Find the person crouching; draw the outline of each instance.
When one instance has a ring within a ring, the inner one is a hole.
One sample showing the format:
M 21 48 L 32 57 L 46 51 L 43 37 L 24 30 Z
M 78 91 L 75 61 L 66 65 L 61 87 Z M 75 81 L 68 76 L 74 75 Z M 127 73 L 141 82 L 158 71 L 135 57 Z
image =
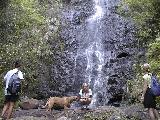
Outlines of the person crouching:
M 89 89 L 89 85 L 87 83 L 83 83 L 82 86 L 82 88 L 79 93 L 79 99 L 81 106 L 82 104 L 82 108 L 83 110 L 85 105 L 87 110 L 90 103 L 91 103 L 92 97 L 92 91 L 93 90 Z

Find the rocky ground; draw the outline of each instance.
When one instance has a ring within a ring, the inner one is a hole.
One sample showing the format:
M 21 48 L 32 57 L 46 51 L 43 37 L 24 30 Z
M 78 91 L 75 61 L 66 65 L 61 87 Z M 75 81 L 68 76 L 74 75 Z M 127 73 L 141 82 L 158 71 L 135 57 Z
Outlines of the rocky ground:
M 74 109 L 69 109 L 65 111 L 63 110 L 52 110 L 52 112 L 51 113 L 47 113 L 44 109 L 37 108 L 39 109 L 33 109 L 27 110 L 17 109 L 14 111 L 12 120 L 149 120 L 147 110 L 143 108 L 142 104 L 135 104 L 137 105 L 133 105 L 126 107 L 127 106 L 122 107 L 104 106 L 93 109 L 88 110 Z

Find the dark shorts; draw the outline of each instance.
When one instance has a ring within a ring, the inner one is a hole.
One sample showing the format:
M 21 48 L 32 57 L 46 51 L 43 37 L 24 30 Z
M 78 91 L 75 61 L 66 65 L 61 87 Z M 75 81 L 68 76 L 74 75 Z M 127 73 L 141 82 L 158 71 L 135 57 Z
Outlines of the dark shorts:
M 5 103 L 10 102 L 15 102 L 19 100 L 19 95 L 5 95 L 5 102 L 4 100 Z
M 144 96 L 144 100 L 143 104 L 145 108 L 156 108 L 156 98 L 153 94 L 150 88 L 147 88 L 146 92 Z

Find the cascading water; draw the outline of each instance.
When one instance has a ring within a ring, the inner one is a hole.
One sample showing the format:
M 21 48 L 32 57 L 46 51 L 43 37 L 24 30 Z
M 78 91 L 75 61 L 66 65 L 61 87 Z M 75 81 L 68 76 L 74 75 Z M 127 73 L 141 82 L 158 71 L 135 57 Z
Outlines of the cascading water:
M 134 26 L 131 21 L 124 18 L 116 13 L 116 9 L 119 4 L 120 0 L 71 0 L 71 3 L 66 5 L 63 12 L 62 19 L 62 33 L 61 31 L 62 48 L 64 45 L 64 50 L 62 53 L 56 50 L 55 59 L 51 75 L 54 82 L 54 87 L 51 88 L 56 95 L 66 95 L 77 94 L 79 91 L 83 82 L 88 82 L 93 92 L 93 99 L 90 107 L 112 104 L 114 102 L 120 101 L 124 92 L 126 81 L 134 78 L 132 69 L 132 65 L 134 62 L 134 56 L 136 52 L 136 49 L 133 35 L 134 31 Z M 57 45 L 55 43 L 53 46 Z
M 104 100 L 107 104 L 108 100 L 107 99 L 103 97 L 105 95 L 104 91 L 107 92 L 106 87 L 103 86 L 104 77 L 103 76 L 102 67 L 103 67 L 105 63 L 104 58 L 104 50 L 102 40 L 103 33 L 102 30 L 102 26 L 101 19 L 102 19 L 105 12 L 105 8 L 104 4 L 107 2 L 104 0 L 94 0 L 94 9 L 95 13 L 86 20 L 86 31 L 85 38 L 83 38 L 87 40 L 85 46 L 87 46 L 83 51 L 85 51 L 83 52 L 85 53 L 79 52 L 83 54 L 83 56 L 86 56 L 87 62 L 87 64 L 85 76 L 85 81 L 89 83 L 93 91 L 93 97 L 92 101 L 91 106 L 92 107 L 99 105 L 100 105 L 100 102 L 103 102 L 104 105 Z M 98 98 L 97 95 L 102 96 L 101 99 L 97 103 Z M 78 51 L 78 53 L 76 57 L 76 58 L 80 55 Z M 82 50 L 78 50 L 81 51 Z
M 104 0 L 94 0 L 95 6 L 95 14 L 90 17 L 87 21 L 88 21 L 88 27 L 90 30 L 88 31 L 92 31 L 92 32 L 90 36 L 94 35 L 93 36 L 93 40 L 89 47 L 86 49 L 87 63 L 87 67 L 86 69 L 89 82 L 91 84 L 93 83 L 93 88 L 92 86 L 93 92 L 93 97 L 92 101 L 90 105 L 92 107 L 97 105 L 97 92 L 102 90 L 101 89 L 103 88 L 102 73 L 102 67 L 104 64 L 104 52 L 102 43 L 101 39 L 102 40 L 101 36 L 102 36 L 100 32 L 101 26 L 102 24 L 100 23 L 102 16 L 103 18 L 104 12 L 103 6 L 104 4 Z M 92 82 L 94 81 L 94 83 Z M 95 77 L 92 77 L 93 76 Z
M 131 44 L 133 39 L 132 37 L 132 33 L 124 33 L 128 30 L 128 26 L 132 28 L 131 24 L 126 22 L 122 17 L 115 13 L 116 6 L 119 4 L 120 0 L 93 0 L 94 12 L 91 16 L 86 19 L 84 23 L 80 26 L 76 26 L 76 28 L 74 32 L 76 37 L 76 41 L 79 41 L 79 46 L 77 52 L 75 66 L 76 72 L 77 74 L 75 80 L 78 84 L 77 78 L 81 81 L 85 81 L 89 83 L 93 92 L 93 98 L 91 103 L 91 107 L 97 106 L 106 105 L 110 102 L 115 101 L 119 101 L 121 98 L 121 94 L 123 94 L 125 83 L 126 78 L 124 78 L 124 74 L 128 73 L 130 67 L 132 63 L 127 61 L 124 59 L 122 63 L 116 63 L 122 60 L 121 58 L 119 59 L 116 58 L 116 55 L 120 49 L 124 51 L 132 51 L 132 48 L 125 47 L 121 49 L 119 44 L 125 44 L 131 40 Z M 114 58 L 116 62 L 111 63 Z M 120 98 L 116 98 L 119 96 L 120 94 Z

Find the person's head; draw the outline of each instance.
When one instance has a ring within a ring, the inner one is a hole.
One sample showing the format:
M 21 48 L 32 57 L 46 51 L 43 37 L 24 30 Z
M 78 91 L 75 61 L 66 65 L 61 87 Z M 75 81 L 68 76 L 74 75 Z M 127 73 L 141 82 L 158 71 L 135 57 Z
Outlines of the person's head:
M 85 91 L 88 91 L 89 87 L 87 83 L 83 83 L 82 85 L 82 89 Z
M 21 65 L 20 60 L 19 62 L 18 60 L 14 62 L 14 66 L 15 68 L 19 68 Z
M 142 65 L 142 68 L 144 72 L 150 72 L 150 65 L 147 63 L 146 63 Z

